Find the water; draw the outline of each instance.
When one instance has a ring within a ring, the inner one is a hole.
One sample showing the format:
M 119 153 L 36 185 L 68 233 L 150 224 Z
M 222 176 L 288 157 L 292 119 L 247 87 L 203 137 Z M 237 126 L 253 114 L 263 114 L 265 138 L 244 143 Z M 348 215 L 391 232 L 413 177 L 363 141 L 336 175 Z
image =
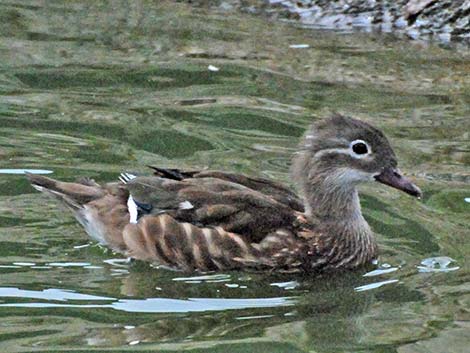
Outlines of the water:
M 95 4 L 11 0 L 0 3 L 0 211 L 0 315 L 0 350 L 4 352 L 61 351 L 79 352 L 138 349 L 143 351 L 244 352 L 465 352 L 468 348 L 470 294 L 468 255 L 469 251 L 470 177 L 469 52 L 363 34 L 349 35 L 302 29 L 226 10 L 191 7 L 185 3 L 120 1 Z M 88 175 L 100 182 L 117 179 L 121 171 L 145 172 L 148 164 L 172 167 L 224 169 L 272 178 L 289 183 L 288 164 L 298 139 L 312 118 L 333 110 L 353 114 L 384 129 L 399 155 L 401 169 L 413 177 L 426 194 L 421 202 L 384 186 L 374 185 L 361 188 L 364 214 L 378 235 L 382 252 L 376 272 L 329 275 L 320 277 L 232 272 L 189 275 L 127 260 L 89 241 L 83 231 L 66 212 L 31 188 L 21 173 L 32 169 L 65 180 Z

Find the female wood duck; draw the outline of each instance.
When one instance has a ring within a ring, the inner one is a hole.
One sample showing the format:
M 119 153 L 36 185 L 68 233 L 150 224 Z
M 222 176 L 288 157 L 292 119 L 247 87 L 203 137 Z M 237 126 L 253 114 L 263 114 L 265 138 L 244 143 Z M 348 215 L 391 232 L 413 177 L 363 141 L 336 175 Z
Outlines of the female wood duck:
M 308 272 L 339 269 L 352 269 L 370 262 L 377 256 L 377 245 L 372 231 L 362 215 L 356 185 L 364 181 L 378 181 L 417 197 L 421 195 L 420 189 L 402 175 L 397 168 L 396 157 L 388 141 L 381 131 L 362 121 L 339 115 L 314 123 L 306 134 L 293 160 L 292 177 L 299 189 L 301 197 L 282 185 L 269 180 L 219 171 L 184 171 L 154 167 L 154 176 L 136 176 L 124 173 L 118 182 L 100 185 L 89 179 L 71 183 L 58 181 L 39 175 L 27 175 L 34 187 L 61 200 L 71 210 L 90 236 L 113 249 L 133 258 L 155 262 L 161 265 L 188 271 L 203 271 L 237 269 L 271 270 L 289 272 L 303 271 Z

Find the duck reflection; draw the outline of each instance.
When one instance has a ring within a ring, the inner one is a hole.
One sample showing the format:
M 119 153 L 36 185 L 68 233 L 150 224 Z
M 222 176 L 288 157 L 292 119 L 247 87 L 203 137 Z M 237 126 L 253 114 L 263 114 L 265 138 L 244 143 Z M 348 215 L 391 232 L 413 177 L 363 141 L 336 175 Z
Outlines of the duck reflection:
M 364 338 L 369 336 L 367 321 L 383 312 L 381 308 L 397 301 L 404 303 L 422 300 L 422 294 L 401 284 L 386 285 L 383 290 L 357 293 L 354 289 L 365 282 L 361 274 L 329 275 L 313 279 L 305 277 L 280 275 L 264 277 L 260 274 L 232 273 L 186 277 L 181 273 L 166 271 L 143 271 L 141 263 L 130 267 L 130 273 L 121 277 L 118 287 L 108 291 L 116 291 L 116 297 L 130 298 L 113 304 L 115 310 L 102 312 L 108 322 L 112 316 L 113 325 L 88 330 L 83 340 L 92 345 L 113 345 L 144 344 L 161 349 L 183 350 L 190 347 L 209 352 L 218 350 L 215 346 L 222 344 L 235 344 L 255 346 L 264 351 L 301 351 L 314 348 L 318 352 L 331 351 L 332 346 L 339 350 L 361 347 Z M 120 310 L 129 311 L 135 310 L 131 303 L 134 299 L 142 304 L 133 320 L 129 320 L 129 315 L 121 315 Z M 278 342 L 284 350 L 271 349 L 272 342 Z M 188 303 L 184 306 L 178 305 L 177 300 Z M 208 307 L 207 311 L 200 311 L 201 307 Z M 103 323 L 103 318 L 96 319 Z M 290 285 L 278 286 L 285 283 Z

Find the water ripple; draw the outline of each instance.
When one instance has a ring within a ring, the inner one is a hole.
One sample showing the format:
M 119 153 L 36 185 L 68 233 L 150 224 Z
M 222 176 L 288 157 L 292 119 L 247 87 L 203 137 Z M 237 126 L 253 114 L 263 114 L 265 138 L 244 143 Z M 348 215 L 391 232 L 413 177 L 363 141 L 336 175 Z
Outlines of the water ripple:
M 0 297 L 9 298 L 19 298 L 40 299 L 50 301 L 114 301 L 110 304 L 66 304 L 46 302 L 18 303 L 8 303 L 0 304 L 0 307 L 55 308 L 59 307 L 78 308 L 111 308 L 119 311 L 149 313 L 175 313 L 236 310 L 240 309 L 255 308 L 282 307 L 295 305 L 296 301 L 296 297 L 254 298 L 256 299 L 242 298 L 189 298 L 185 300 L 179 299 L 157 298 L 133 299 L 119 299 L 78 293 L 71 291 L 59 289 L 48 289 L 41 291 L 25 290 L 17 288 L 0 287 Z
M 421 266 L 417 266 L 418 270 L 423 273 L 440 272 L 449 272 L 458 270 L 461 267 L 457 266 L 449 267 L 450 264 L 456 261 L 450 257 L 442 256 L 440 257 L 435 257 L 427 258 L 421 261 Z

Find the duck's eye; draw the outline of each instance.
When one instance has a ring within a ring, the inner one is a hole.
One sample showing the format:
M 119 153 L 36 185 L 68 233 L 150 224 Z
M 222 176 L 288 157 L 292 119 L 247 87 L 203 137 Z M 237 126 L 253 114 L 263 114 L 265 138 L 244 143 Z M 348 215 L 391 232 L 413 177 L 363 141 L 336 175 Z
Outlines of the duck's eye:
M 353 151 L 357 154 L 366 154 L 368 153 L 368 149 L 366 144 L 361 142 L 357 142 L 359 143 L 355 143 L 352 147 Z
M 370 151 L 369 147 L 366 142 L 365 142 L 361 140 L 356 140 L 351 143 L 351 148 L 354 154 L 357 155 L 365 155 L 369 153 Z

